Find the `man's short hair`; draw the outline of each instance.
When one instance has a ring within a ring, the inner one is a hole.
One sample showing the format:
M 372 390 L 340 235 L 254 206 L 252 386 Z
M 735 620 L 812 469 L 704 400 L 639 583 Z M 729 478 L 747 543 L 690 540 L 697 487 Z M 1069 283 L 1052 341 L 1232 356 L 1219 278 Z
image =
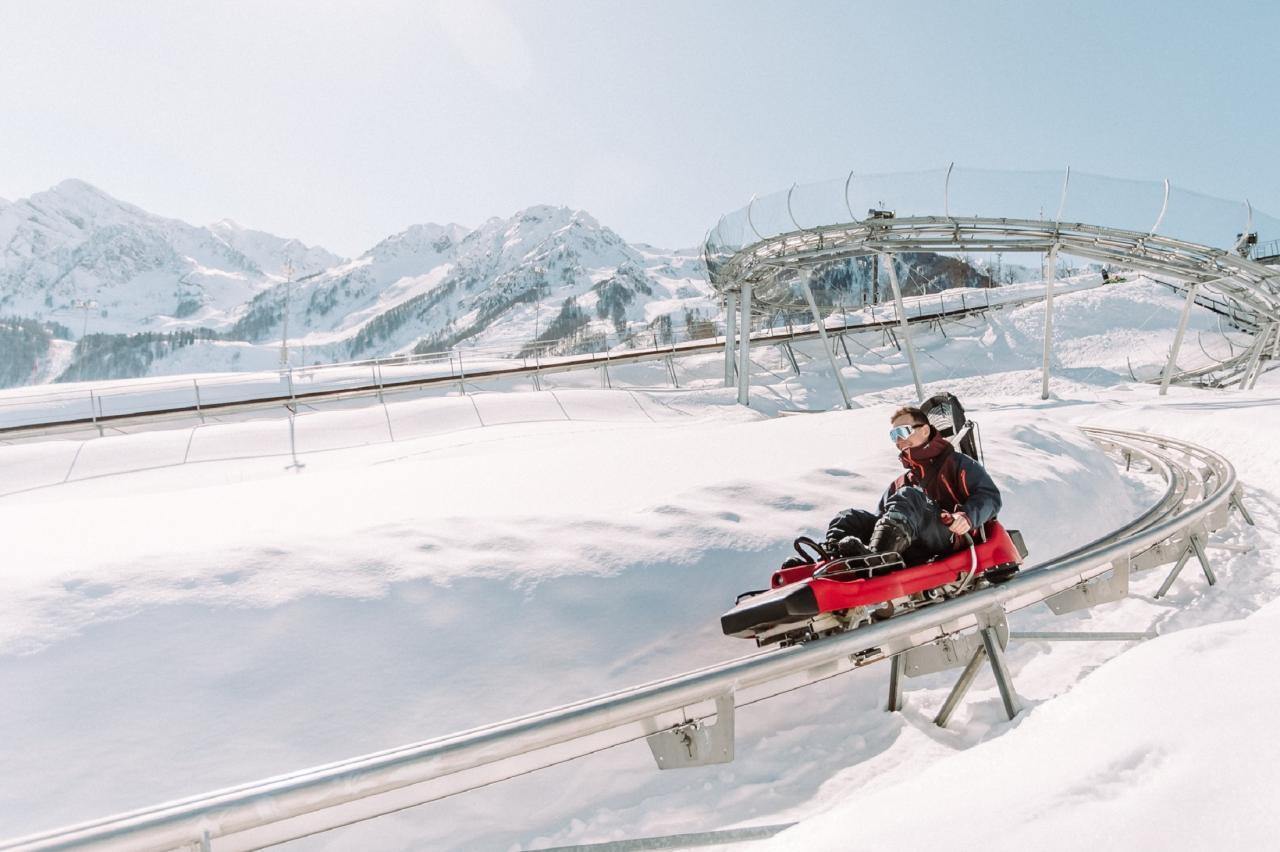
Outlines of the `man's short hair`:
M 929 425 L 929 421 L 925 413 L 921 408 L 914 406 L 904 406 L 895 411 L 890 418 L 891 422 L 898 419 L 903 416 L 911 416 L 916 425 Z

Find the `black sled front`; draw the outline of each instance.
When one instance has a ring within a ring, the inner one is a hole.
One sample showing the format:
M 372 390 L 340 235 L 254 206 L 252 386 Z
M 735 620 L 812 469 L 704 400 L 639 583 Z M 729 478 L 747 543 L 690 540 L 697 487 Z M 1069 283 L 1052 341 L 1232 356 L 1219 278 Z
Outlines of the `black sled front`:
M 735 607 L 720 617 L 724 635 L 745 638 L 753 638 L 758 634 L 780 624 L 788 623 L 814 616 L 820 612 L 815 592 L 807 582 L 801 582 L 773 590 L 765 591 L 740 600 Z

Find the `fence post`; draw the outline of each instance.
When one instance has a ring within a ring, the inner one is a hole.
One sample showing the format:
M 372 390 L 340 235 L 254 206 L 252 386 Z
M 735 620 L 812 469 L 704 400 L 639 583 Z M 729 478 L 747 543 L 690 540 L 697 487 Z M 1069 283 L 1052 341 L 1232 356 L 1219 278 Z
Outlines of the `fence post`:
M 98 421 L 99 407 L 100 403 L 96 403 L 94 393 L 91 388 L 89 392 L 91 415 L 94 426 L 97 428 L 100 438 L 104 433 L 101 425 Z
M 204 423 L 205 419 L 201 409 L 202 407 L 202 402 L 200 392 L 198 385 L 198 380 L 193 379 L 193 384 L 196 402 L 196 409 L 202 423 Z

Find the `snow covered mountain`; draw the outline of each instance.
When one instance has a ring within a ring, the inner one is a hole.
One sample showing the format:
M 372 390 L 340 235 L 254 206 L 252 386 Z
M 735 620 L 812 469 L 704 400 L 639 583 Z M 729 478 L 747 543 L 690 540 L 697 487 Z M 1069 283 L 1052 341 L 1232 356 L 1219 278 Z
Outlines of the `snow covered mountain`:
M 628 243 L 583 211 L 539 205 L 470 230 L 458 225 L 418 224 L 387 238 L 354 260 L 224 220 L 204 228 L 155 216 L 80 181 L 69 180 L 31 198 L 0 205 L 0 294 L 0 352 L 10 364 L 0 385 L 272 366 L 278 362 L 281 338 L 287 335 L 294 364 L 443 349 L 456 345 L 491 346 L 515 352 L 541 342 L 570 349 L 597 345 L 606 335 L 653 327 L 668 334 L 673 320 L 712 312 L 711 292 L 697 251 L 669 252 Z
M 207 229 L 154 215 L 117 199 L 82 181 L 68 180 L 47 191 L 0 207 L 0 314 L 56 320 L 98 333 L 122 333 L 227 323 L 244 301 L 282 277 L 285 263 L 291 261 L 298 276 L 338 263 L 340 259 L 327 251 L 222 222 Z

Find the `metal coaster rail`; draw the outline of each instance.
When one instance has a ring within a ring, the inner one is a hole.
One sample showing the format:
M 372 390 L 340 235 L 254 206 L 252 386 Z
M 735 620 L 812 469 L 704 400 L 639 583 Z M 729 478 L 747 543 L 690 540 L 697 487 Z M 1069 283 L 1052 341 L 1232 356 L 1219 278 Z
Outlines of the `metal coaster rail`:
M 1216 582 L 1204 551 L 1208 534 L 1225 526 L 1233 506 L 1250 523 L 1233 466 L 1221 455 L 1187 442 L 1150 434 L 1091 428 L 1084 431 L 1119 463 L 1146 462 L 1167 484 L 1160 498 L 1139 517 L 1091 543 L 1024 570 L 1012 580 L 819 641 L 767 651 L 575 703 L 438 738 L 2 843 L 0 850 L 105 849 L 241 850 L 279 843 L 397 811 L 641 739 L 648 741 L 661 767 L 665 742 L 687 744 L 691 757 L 710 742 L 719 752 L 699 755 L 706 764 L 731 759 L 734 710 L 877 662 L 892 660 L 889 709 L 901 708 L 903 675 L 909 654 L 958 648 L 967 636 L 974 651 L 937 721 L 945 725 L 983 659 L 990 659 L 1011 719 L 1020 709 L 1003 656 L 1007 614 L 1044 601 L 1058 614 L 1118 599 L 1128 593 L 1128 572 L 1176 563 L 1157 596 L 1163 595 L 1192 555 L 1199 559 L 1209 584 Z M 1146 634 L 1098 634 L 1095 640 L 1144 638 Z M 1072 634 L 1033 634 L 1039 638 L 1081 638 Z

